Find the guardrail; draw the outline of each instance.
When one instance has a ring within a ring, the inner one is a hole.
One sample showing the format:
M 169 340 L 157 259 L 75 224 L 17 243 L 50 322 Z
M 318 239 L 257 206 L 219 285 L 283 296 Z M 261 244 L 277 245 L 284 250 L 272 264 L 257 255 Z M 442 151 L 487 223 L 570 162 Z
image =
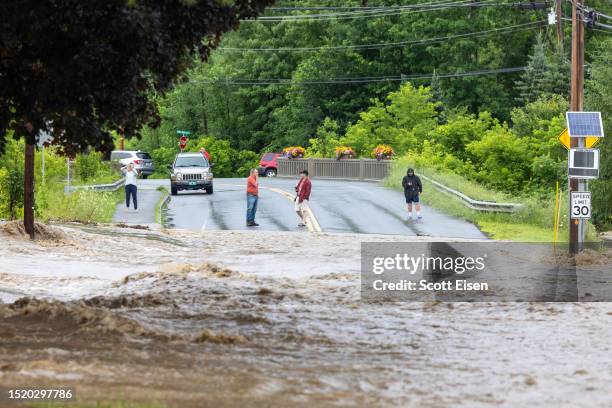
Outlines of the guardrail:
M 460 199 L 467 207 L 478 211 L 501 212 L 513 212 L 523 207 L 523 204 L 511 203 L 500 203 L 496 202 L 475 200 L 460 192 L 444 185 L 424 175 L 419 175 L 419 177 L 429 182 L 438 190 L 446 194 Z
M 316 158 L 300 159 L 294 159 L 280 158 L 276 160 L 278 164 L 277 175 L 283 177 L 297 176 L 302 170 L 308 170 L 310 176 L 316 178 L 350 179 L 359 180 L 382 180 L 388 176 L 390 168 L 391 161 L 387 160 L 378 161 L 373 159 L 347 159 L 341 160 Z
M 158 208 L 156 210 L 156 220 L 157 224 L 161 225 L 165 227 L 166 225 L 165 218 L 165 212 L 167 211 L 167 207 L 169 203 L 171 200 L 171 195 L 167 193 L 167 190 L 163 199 L 159 204 Z
M 111 184 L 87 185 L 75 186 L 65 186 L 64 190 L 66 194 L 69 193 L 80 190 L 108 191 L 116 191 L 123 186 L 125 182 L 125 178 L 122 178 Z

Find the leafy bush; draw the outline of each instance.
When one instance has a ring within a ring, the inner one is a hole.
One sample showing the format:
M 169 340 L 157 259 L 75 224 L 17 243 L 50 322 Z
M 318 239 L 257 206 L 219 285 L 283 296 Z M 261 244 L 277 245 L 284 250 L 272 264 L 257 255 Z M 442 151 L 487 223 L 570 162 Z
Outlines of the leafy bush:
M 14 219 L 21 217 L 23 209 L 24 185 L 23 158 L 24 144 L 13 140 L 9 140 L 4 155 L 0 156 L 0 218 L 5 218 Z
M 498 123 L 488 112 L 483 112 L 477 116 L 469 114 L 457 114 L 448 119 L 446 124 L 438 126 L 427 135 L 430 142 L 438 144 L 446 151 L 461 159 L 468 159 L 465 148 L 468 144 L 481 139 L 485 132 Z
M 23 203 L 23 174 L 20 174 L 14 171 L 10 171 L 5 168 L 0 168 L 0 218 L 8 218 L 12 220 L 17 218 L 21 212 L 21 207 Z
M 243 177 L 247 175 L 249 170 L 256 167 L 260 156 L 256 153 L 248 150 L 239 150 L 232 148 L 229 141 L 216 138 L 212 136 L 207 136 L 188 142 L 187 150 L 191 152 L 197 152 L 202 146 L 211 154 L 211 162 L 215 164 L 213 170 L 215 177 Z
M 234 166 L 233 176 L 240 177 L 245 177 L 249 175 L 249 171 L 254 168 L 257 168 L 258 166 L 260 156 L 256 153 L 252 151 L 246 150 L 242 150 L 238 152 L 236 162 Z
M 77 154 L 74 165 L 76 175 L 82 180 L 80 181 L 86 182 L 92 179 L 97 175 L 100 170 L 102 158 L 100 153 L 95 152 L 91 152 L 87 154 Z
M 339 140 L 340 136 L 338 132 L 340 128 L 339 124 L 335 121 L 326 117 L 322 124 L 317 128 L 316 137 L 309 140 L 310 146 L 306 150 L 306 155 L 310 157 L 330 158 L 335 156 L 335 148 L 339 146 L 340 144 Z
M 161 147 L 151 151 L 151 155 L 153 162 L 155 166 L 155 171 L 151 178 L 168 178 L 169 176 L 168 166 L 172 164 L 177 153 L 177 149 L 173 147 Z
M 52 147 L 48 147 L 44 149 L 45 161 L 45 182 L 60 182 L 66 178 L 67 170 L 66 158 L 57 154 L 56 149 Z M 42 150 L 39 150 L 35 156 L 35 165 L 36 183 L 43 182 L 42 173 Z
M 476 168 L 476 180 L 500 190 L 516 193 L 522 190 L 530 174 L 529 163 L 529 147 L 522 140 L 518 138 L 505 126 L 499 125 L 485 133 L 481 140 L 473 141 L 466 146 L 466 152 L 472 158 Z
M 187 150 L 191 152 L 197 152 L 202 146 L 211 154 L 211 161 L 214 165 L 213 171 L 216 177 L 229 177 L 233 176 L 234 164 L 237 155 L 236 150 L 232 148 L 229 141 L 218 139 L 212 136 L 206 136 L 189 142 Z
M 436 109 L 437 103 L 432 102 L 432 96 L 429 88 L 423 87 L 415 88 L 408 82 L 396 92 L 391 92 L 387 98 L 387 104 L 377 100 L 367 111 L 361 113 L 358 121 L 347 129 L 346 135 L 339 140 L 341 144 L 353 147 L 358 156 L 369 156 L 370 152 L 379 144 L 391 145 L 399 154 L 406 153 L 409 149 L 417 147 L 418 142 L 424 140 L 426 136 L 436 125 Z

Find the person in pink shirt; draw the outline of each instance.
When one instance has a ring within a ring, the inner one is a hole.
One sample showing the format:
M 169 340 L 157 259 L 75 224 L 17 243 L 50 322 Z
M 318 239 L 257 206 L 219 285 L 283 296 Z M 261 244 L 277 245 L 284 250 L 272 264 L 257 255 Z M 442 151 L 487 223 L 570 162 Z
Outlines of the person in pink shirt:
M 300 223 L 297 225 L 300 227 L 306 226 L 306 214 L 308 210 L 308 204 L 312 186 L 311 182 L 308 176 L 308 170 L 303 170 L 300 174 L 301 178 L 295 188 L 297 194 L 295 198 L 295 210 L 297 214 L 300 219 Z

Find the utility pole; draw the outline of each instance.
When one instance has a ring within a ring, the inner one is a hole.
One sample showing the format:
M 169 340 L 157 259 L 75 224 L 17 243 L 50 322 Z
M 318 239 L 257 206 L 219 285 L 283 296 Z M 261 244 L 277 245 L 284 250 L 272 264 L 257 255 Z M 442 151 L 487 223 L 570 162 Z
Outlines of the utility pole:
M 560 48 L 560 52 L 563 52 L 563 43 L 564 37 L 563 33 L 562 10 L 562 0 L 556 0 L 556 31 L 558 44 Z
M 583 13 L 580 9 L 584 7 L 584 0 L 572 0 L 572 38 L 571 61 L 571 91 L 570 95 L 571 99 L 571 111 L 583 111 L 584 84 L 584 32 Z M 570 252 L 574 254 L 580 252 L 583 248 L 585 233 L 585 224 L 584 220 L 572 220 L 570 214 L 569 219 L 569 236 Z M 587 191 L 587 184 L 586 180 L 569 179 L 569 184 L 570 198 L 572 191 Z M 580 147 L 584 147 L 584 138 L 570 138 L 570 146 L 573 148 Z M 571 215 L 571 203 L 570 205 L 570 213 Z

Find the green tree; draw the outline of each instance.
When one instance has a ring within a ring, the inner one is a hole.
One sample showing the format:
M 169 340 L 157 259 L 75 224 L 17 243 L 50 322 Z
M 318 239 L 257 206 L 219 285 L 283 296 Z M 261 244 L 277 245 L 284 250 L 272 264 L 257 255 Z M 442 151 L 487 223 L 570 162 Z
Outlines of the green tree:
M 345 136 L 341 138 L 340 143 L 352 147 L 358 155 L 369 156 L 370 152 L 379 144 L 388 144 L 401 154 L 417 146 L 436 125 L 436 103 L 432 102 L 432 98 L 429 88 L 423 87 L 416 88 L 410 83 L 405 83 L 399 90 L 388 95 L 386 103 L 379 101 L 374 101 L 374 105 L 360 115 L 360 119 L 348 128 Z
M 530 162 L 530 145 L 523 140 L 516 137 L 506 125 L 498 124 L 485 133 L 481 140 L 473 141 L 466 146 L 466 150 L 475 166 L 477 174 L 477 180 L 498 190 L 516 193 L 524 191 L 525 184 L 531 175 Z
M 13 220 L 21 215 L 21 208 L 23 204 L 23 188 L 24 184 L 23 181 L 24 177 L 21 156 L 22 158 L 24 147 L 23 142 L 9 141 L 5 146 L 4 154 L 0 155 L 0 217 Z
M 546 92 L 549 94 L 554 94 L 563 96 L 565 98 L 569 98 L 570 84 L 570 62 L 565 52 L 557 45 L 548 57 L 548 68 L 544 75 L 544 81 L 546 85 Z
M 162 94 L 172 88 L 175 81 L 186 72 L 196 53 L 204 60 L 217 45 L 221 35 L 237 26 L 241 19 L 255 17 L 271 0 L 236 0 L 231 2 L 197 1 L 94 0 L 86 2 L 75 0 L 39 1 L 27 0 L 22 2 L 11 1 L 0 4 L 0 123 L 0 153 L 5 148 L 8 129 L 17 138 L 24 137 L 26 142 L 25 157 L 24 224 L 29 236 L 34 237 L 34 195 L 33 180 L 34 166 L 34 146 L 40 131 L 53 131 L 56 144 L 67 154 L 74 155 L 89 148 L 107 153 L 113 149 L 112 131 L 131 136 L 136 135 L 144 124 L 156 125 L 159 118 L 156 100 L 151 95 Z
M 316 137 L 309 140 L 310 146 L 307 150 L 307 155 L 313 157 L 331 158 L 335 156 L 334 148 L 340 145 L 340 137 L 339 133 L 340 127 L 337 122 L 329 118 L 325 118 L 325 119 L 317 130 Z
M 435 69 L 431 80 L 430 87 L 431 92 L 432 96 L 432 102 L 436 103 L 436 109 L 438 120 L 438 124 L 442 125 L 446 123 L 447 119 L 445 109 L 443 92 L 442 89 L 439 76 Z
M 431 131 L 428 136 L 430 142 L 440 145 L 444 150 L 462 159 L 467 159 L 466 146 L 470 143 L 481 139 L 485 132 L 498 123 L 488 112 L 482 112 L 478 116 L 471 114 L 456 114 L 451 116 L 446 124 L 440 125 Z
M 604 122 L 604 133 L 606 134 L 599 146 L 601 158 L 600 167 L 600 178 L 590 183 L 593 203 L 593 222 L 601 229 L 612 229 L 612 136 L 612 92 L 612 66 L 610 62 L 612 58 L 612 39 L 607 39 L 600 44 L 591 65 L 591 78 L 586 82 L 585 97 L 585 106 L 587 110 L 601 111 Z
M 529 57 L 527 67 L 517 82 L 516 80 L 516 87 L 519 92 L 518 100 L 524 105 L 535 100 L 549 90 L 547 82 L 546 74 L 549 68 L 546 52 L 546 44 L 543 36 L 540 33 L 536 38 L 532 53 Z

